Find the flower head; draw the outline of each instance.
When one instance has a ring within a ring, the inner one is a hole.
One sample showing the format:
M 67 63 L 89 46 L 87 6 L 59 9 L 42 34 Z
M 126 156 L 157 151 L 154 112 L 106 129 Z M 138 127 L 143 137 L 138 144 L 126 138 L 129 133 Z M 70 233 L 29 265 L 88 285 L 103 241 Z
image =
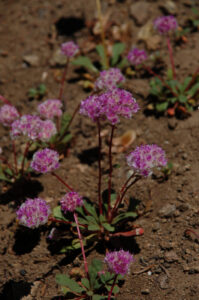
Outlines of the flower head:
M 13 122 L 14 121 L 18 118 L 19 118 L 19 114 L 17 110 L 14 106 L 6 104 L 4 105 L 0 108 L 0 123 L 1 123 L 5 126 L 10 126 Z
M 74 212 L 77 206 L 81 206 L 83 205 L 83 201 L 82 197 L 76 192 L 72 191 L 67 193 L 62 198 L 60 202 L 62 211 L 65 213 L 68 211 L 73 212 Z
M 49 119 L 53 119 L 55 117 L 60 117 L 62 114 L 62 109 L 61 111 L 62 106 L 62 102 L 60 100 L 56 99 L 50 99 L 38 105 L 38 108 L 37 108 L 40 115 L 44 118 Z
M 59 166 L 59 155 L 56 151 L 46 148 L 45 149 L 37 151 L 33 156 L 33 158 L 31 164 L 31 168 L 36 171 L 40 173 L 44 173 L 51 172 L 58 168 Z
M 51 137 L 57 133 L 57 130 L 55 124 L 50 120 L 45 120 L 47 121 L 42 121 L 42 124 L 41 129 L 38 135 L 38 139 L 45 142 L 45 141 L 49 141 Z
M 95 122 L 98 118 L 106 119 L 107 118 L 113 126 L 120 121 L 119 118 L 121 116 L 127 118 L 131 118 L 133 114 L 138 111 L 139 107 L 136 101 L 132 96 L 130 92 L 123 90 L 124 89 L 115 88 L 104 93 L 100 95 L 91 96 L 81 102 L 80 113 L 89 117 Z
M 13 122 L 11 126 L 11 137 L 14 138 L 18 136 L 23 135 L 27 137 L 29 139 L 34 140 L 38 139 L 38 136 L 41 129 L 42 120 L 37 116 L 35 115 L 24 115 L 19 119 Z
M 78 44 L 77 46 L 73 41 L 68 41 L 70 42 L 66 42 L 62 44 L 61 45 L 61 50 L 62 54 L 68 57 L 69 58 L 70 58 L 76 55 L 79 50 Z
M 173 31 L 177 29 L 178 25 L 177 21 L 175 17 L 170 15 L 171 16 L 166 16 L 158 17 L 154 22 L 154 26 L 157 31 L 161 34 L 166 34 L 170 31 Z
M 152 145 L 142 145 L 139 147 L 137 147 L 134 151 L 127 155 L 127 162 L 130 167 L 137 173 L 146 177 L 151 175 L 152 173 L 152 169 L 156 167 L 162 167 L 166 165 L 167 163 L 164 150 L 158 146 L 154 144 Z
M 104 260 L 105 262 L 108 266 L 109 271 L 113 273 L 118 274 L 124 275 L 128 273 L 129 272 L 130 264 L 134 261 L 133 256 L 130 252 L 122 250 L 118 251 L 115 251 L 107 253 Z
M 105 70 L 101 72 L 100 71 L 100 75 L 97 79 L 95 83 L 95 89 L 98 90 L 109 89 L 116 88 L 118 84 L 119 84 L 125 81 L 125 77 L 122 74 L 120 70 L 121 69 L 115 68 L 110 68 L 109 70 Z
M 17 214 L 17 218 L 20 224 L 25 226 L 29 228 L 36 228 L 47 223 L 48 219 L 49 216 L 51 212 L 50 208 L 43 199 L 39 198 L 36 198 L 32 199 L 28 198 L 20 207 L 16 213 Z
M 131 64 L 136 66 L 141 64 L 147 59 L 147 55 L 145 51 L 146 50 L 140 50 L 137 48 L 132 49 L 128 54 L 127 57 L 128 60 Z

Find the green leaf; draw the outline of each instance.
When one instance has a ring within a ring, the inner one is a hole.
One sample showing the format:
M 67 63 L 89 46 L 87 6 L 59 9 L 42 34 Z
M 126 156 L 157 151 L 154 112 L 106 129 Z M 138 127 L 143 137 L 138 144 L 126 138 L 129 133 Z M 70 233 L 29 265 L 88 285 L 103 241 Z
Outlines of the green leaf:
M 190 89 L 189 89 L 188 93 L 189 97 L 193 97 L 195 94 L 199 89 L 199 83 L 197 83 Z
M 98 53 L 101 59 L 101 64 L 104 70 L 105 69 L 107 68 L 106 61 L 106 55 L 105 51 L 104 46 L 100 44 L 101 45 L 97 45 L 96 48 L 96 50 Z
M 0 166 L 0 180 L 11 182 L 6 176 L 3 171 L 3 169 L 1 165 Z
M 127 212 L 125 213 L 121 213 L 112 220 L 112 224 L 115 224 L 125 219 L 131 218 L 135 218 L 137 217 L 137 213 L 133 212 Z
M 167 84 L 172 88 L 173 92 L 176 92 L 174 93 L 178 94 L 177 88 L 179 84 L 180 83 L 176 80 L 170 80 L 166 82 L 168 83 Z
M 112 54 L 111 64 L 112 66 L 116 65 L 118 61 L 120 56 L 125 49 L 125 44 L 123 43 L 117 43 L 113 45 Z
M 28 93 L 28 97 L 31 98 L 35 98 L 36 97 L 38 93 L 36 89 L 34 88 L 30 88 L 32 89 L 29 89 Z
M 88 230 L 91 231 L 98 231 L 100 228 L 98 224 L 92 224 L 88 226 Z
M 93 64 L 89 58 L 85 56 L 80 56 L 78 57 L 72 61 L 72 64 L 77 65 L 78 67 L 78 65 L 86 68 L 89 69 L 94 72 L 98 72 L 98 70 Z
M 64 216 L 61 210 L 61 206 L 58 206 L 54 208 L 53 211 L 53 217 L 57 219 L 64 220 L 68 221 Z
M 103 223 L 102 225 L 106 230 L 111 232 L 115 231 L 115 228 L 108 223 Z
M 13 176 L 13 172 L 10 168 L 6 168 L 5 171 L 8 175 Z
M 40 84 L 38 88 L 38 92 L 40 96 L 44 96 L 46 93 L 47 89 L 45 85 L 46 84 Z
M 84 204 L 84 206 L 86 210 L 87 211 L 94 217 L 97 222 L 99 220 L 96 210 L 94 206 L 85 201 Z
M 106 222 L 106 217 L 104 215 L 100 215 L 99 218 L 99 219 L 101 223 Z
M 178 99 L 177 97 L 173 97 L 169 99 L 170 103 L 174 104 Z
M 125 56 L 117 66 L 117 67 L 121 69 L 124 68 L 127 64 L 128 66 L 128 61 L 126 57 Z
M 187 102 L 187 97 L 184 95 L 179 95 L 179 97 L 178 97 L 180 102 L 183 103 Z
M 115 294 L 119 293 L 119 288 L 116 284 L 113 289 L 113 294 Z
M 91 224 L 89 223 L 98 224 L 96 220 L 93 216 L 87 215 L 86 217 L 85 215 L 85 219 L 89 222 L 87 223 Z
M 168 106 L 168 102 L 164 102 L 162 103 L 157 103 L 156 106 L 156 110 L 160 112 L 165 111 L 166 110 Z
M 61 139 L 61 143 L 63 144 L 67 144 L 72 138 L 73 137 L 72 134 L 69 133 L 67 134 Z
M 167 76 L 168 80 L 172 80 L 173 78 L 173 73 L 172 69 L 168 69 L 167 74 Z
M 84 291 L 86 290 L 80 286 L 79 285 L 77 282 L 72 279 L 67 275 L 61 274 L 57 274 L 56 277 L 56 282 L 61 285 L 64 286 L 65 286 L 71 290 L 73 292 L 80 294 Z
M 101 261 L 97 259 L 93 259 L 89 267 L 89 271 L 90 283 L 91 288 L 94 288 L 94 286 L 99 286 L 98 283 L 98 278 L 97 280 L 98 274 L 98 272 L 102 270 L 102 263 Z
M 184 90 L 180 91 L 181 93 L 185 91 L 192 79 L 192 77 L 188 76 L 190 77 L 186 77 L 184 80 L 183 85 L 183 89 Z
M 101 300 L 106 299 L 100 295 L 96 294 L 94 294 L 92 298 L 92 300 Z
M 82 277 L 81 282 L 86 289 L 90 289 L 90 284 L 88 279 L 87 278 L 83 278 Z

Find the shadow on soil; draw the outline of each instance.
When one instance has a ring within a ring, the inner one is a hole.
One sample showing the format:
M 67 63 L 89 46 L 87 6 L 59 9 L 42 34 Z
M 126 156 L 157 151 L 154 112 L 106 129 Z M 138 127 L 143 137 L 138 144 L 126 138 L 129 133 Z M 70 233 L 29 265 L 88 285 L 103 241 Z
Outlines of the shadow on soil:
M 3 194 L 0 195 L 0 203 L 5 205 L 12 201 L 14 201 L 16 207 L 22 203 L 26 198 L 36 198 L 39 192 L 43 191 L 43 187 L 39 181 L 35 180 L 29 180 L 22 178 L 23 179 L 19 180 L 13 184 L 11 188 Z
M 40 229 L 34 229 L 36 230 L 26 228 L 24 227 L 19 227 L 15 233 L 14 239 L 15 239 L 14 245 L 13 246 L 13 250 L 16 254 L 17 255 L 22 255 L 26 253 L 30 253 L 37 244 L 39 243 L 40 239 Z
M 31 287 L 31 283 L 30 283 L 23 281 L 16 282 L 12 280 L 10 280 L 5 284 L 3 289 L 0 295 L 0 300 L 19 300 L 23 297 L 29 294 L 30 292 Z
M 85 26 L 85 24 L 84 19 L 80 18 L 72 17 L 65 18 L 67 17 L 61 17 L 55 24 L 57 31 L 59 35 L 70 36 L 71 36 L 76 32 L 84 28 Z

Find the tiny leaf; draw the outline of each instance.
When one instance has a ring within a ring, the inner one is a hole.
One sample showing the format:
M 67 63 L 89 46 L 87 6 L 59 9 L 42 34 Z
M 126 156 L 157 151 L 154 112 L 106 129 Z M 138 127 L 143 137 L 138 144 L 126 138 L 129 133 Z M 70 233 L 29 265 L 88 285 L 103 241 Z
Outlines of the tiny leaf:
M 72 64 L 79 66 L 78 65 L 86 68 L 89 69 L 94 72 L 98 72 L 98 70 L 93 64 L 89 58 L 85 56 L 81 56 L 77 57 L 74 61 L 73 59 Z
M 71 290 L 73 292 L 81 294 L 81 293 L 86 290 L 80 286 L 79 285 L 77 282 L 72 279 L 67 275 L 61 274 L 57 274 L 56 277 L 56 282 L 61 285 L 64 286 L 65 286 Z
M 113 65 L 113 66 L 117 64 L 118 61 L 120 56 L 125 49 L 125 44 L 123 43 L 117 43 L 113 45 L 112 54 L 111 64 Z

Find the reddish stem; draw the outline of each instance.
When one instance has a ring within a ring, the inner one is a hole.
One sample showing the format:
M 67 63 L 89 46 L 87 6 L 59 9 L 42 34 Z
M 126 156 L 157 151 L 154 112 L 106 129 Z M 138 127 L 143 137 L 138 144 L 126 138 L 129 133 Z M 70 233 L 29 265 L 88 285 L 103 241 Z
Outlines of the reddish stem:
M 199 239 L 199 235 L 193 230 L 191 229 L 187 229 L 185 233 L 187 234 L 189 232 L 193 233 L 197 238 L 198 239 Z
M 62 178 L 55 173 L 53 172 L 50 173 L 54 176 L 64 185 L 71 191 L 73 191 L 73 187 L 72 189 L 66 182 L 62 180 Z
M 76 225 L 78 234 L 79 240 L 81 246 L 82 256 L 83 254 L 84 265 L 85 271 L 88 279 L 89 279 L 88 266 L 85 253 L 83 242 L 81 233 L 79 227 L 78 218 L 75 212 L 74 213 L 74 218 Z
M 112 177 L 112 173 L 113 169 L 112 164 L 112 146 L 113 136 L 115 127 L 116 126 L 112 125 L 111 134 L 109 145 L 109 172 L 108 189 L 108 220 L 110 216 L 111 204 L 111 191 Z
M 168 88 L 170 90 L 174 97 L 178 97 L 178 96 L 166 82 L 163 78 L 156 73 L 149 67 L 145 65 L 143 65 L 143 68 L 147 70 L 149 73 L 155 77 L 156 77 L 162 82 L 164 86 Z
M 15 142 L 13 139 L 12 143 L 13 155 L 14 159 L 15 171 L 16 177 L 18 174 L 18 168 L 17 164 L 16 149 Z
M 4 104 L 11 105 L 12 106 L 11 102 L 1 95 L 0 96 L 0 102 L 1 100 Z
M 167 43 L 169 54 L 171 64 L 172 68 L 173 78 L 176 79 L 176 74 L 174 62 L 173 56 L 173 52 L 171 44 L 170 38 L 171 37 L 167 36 Z
M 97 120 L 98 134 L 98 148 L 99 146 L 98 167 L 99 171 L 98 176 L 98 195 L 99 209 L 101 215 L 102 213 L 102 208 L 101 191 L 101 178 L 102 174 L 101 165 L 101 149 L 102 145 L 101 136 L 101 128 L 99 119 Z
M 114 278 L 114 280 L 110 291 L 108 295 L 108 300 L 112 299 L 111 298 L 112 292 L 116 282 L 118 274 L 116 274 Z
M 21 166 L 21 173 L 23 177 L 24 171 L 24 165 L 26 156 L 30 147 L 32 143 L 33 142 L 29 142 L 29 140 L 26 144 L 26 147 L 24 152 L 22 161 Z
M 80 104 L 78 104 L 74 111 L 70 121 L 69 122 L 68 127 L 67 125 L 66 132 L 68 130 L 72 122 L 78 111 L 80 107 Z
M 133 173 L 127 180 L 123 186 L 118 196 L 115 204 L 111 214 L 110 222 L 111 222 L 113 218 L 116 214 L 120 204 L 121 204 L 122 201 L 126 193 L 132 185 L 136 183 L 141 177 L 142 176 L 138 176 L 134 178 L 136 179 L 128 185 L 128 184 L 130 181 L 135 175 Z
M 197 69 L 194 74 L 193 73 L 192 79 L 185 90 L 186 91 L 188 91 L 195 81 L 197 76 L 199 72 L 199 68 L 197 68 Z
M 63 220 L 55 219 L 57 218 L 50 217 L 48 220 L 52 222 L 64 224 L 70 224 L 71 226 L 72 222 Z M 88 225 L 82 224 L 78 224 L 81 226 L 86 228 L 87 226 Z

